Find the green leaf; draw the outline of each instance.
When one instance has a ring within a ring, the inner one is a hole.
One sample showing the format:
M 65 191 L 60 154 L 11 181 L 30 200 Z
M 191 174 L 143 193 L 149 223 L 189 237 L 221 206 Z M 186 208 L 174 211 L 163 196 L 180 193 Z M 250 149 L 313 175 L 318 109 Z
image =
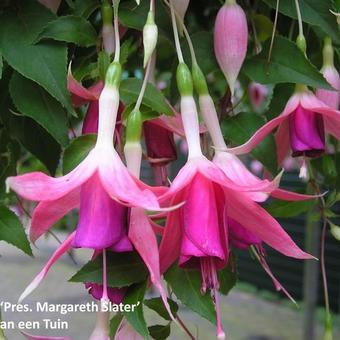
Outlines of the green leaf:
M 68 143 L 68 130 L 66 114 L 63 108 L 58 101 L 48 94 L 45 90 L 35 83 L 14 72 L 11 79 L 9 87 L 10 92 L 13 102 L 16 107 L 22 114 L 31 118 L 41 125 L 44 128 L 54 137 L 57 142 L 64 146 Z
M 148 339 L 149 335 L 147 325 L 144 317 L 143 306 L 143 301 L 146 290 L 147 285 L 147 281 L 143 281 L 145 282 L 131 286 L 128 290 L 125 296 L 123 303 L 129 305 L 137 304 L 137 306 L 133 312 L 124 312 L 124 316 L 126 319 L 133 327 L 144 339 Z
M 237 276 L 236 269 L 232 270 L 230 263 L 226 267 L 218 272 L 218 278 L 220 286 L 219 290 L 222 294 L 227 295 L 228 295 L 231 290 L 236 284 L 237 280 Z
M 332 235 L 336 240 L 340 241 L 340 227 L 332 223 L 329 223 L 330 227 L 330 231 Z
M 3 12 L 0 18 L 0 48 L 4 58 L 10 66 L 27 78 L 31 79 L 40 85 L 62 104 L 70 112 L 74 112 L 66 86 L 67 62 L 67 50 L 66 45 L 58 42 L 46 42 L 35 45 L 33 43 L 37 36 L 48 23 L 56 18 L 54 14 L 45 8 L 36 1 L 30 0 L 18 0 L 16 11 L 9 11 Z
M 105 51 L 104 50 L 99 52 L 98 57 L 97 64 L 99 76 L 100 76 L 101 80 L 105 81 L 106 73 L 111 61 L 110 55 Z
M 271 20 L 266 16 L 259 14 L 258 14 L 254 16 L 254 23 L 256 31 L 257 36 L 257 40 L 260 42 L 264 42 L 265 41 L 272 36 L 273 24 Z
M 85 19 L 81 17 L 77 16 L 70 15 L 60 17 L 55 20 L 48 23 L 43 30 L 39 35 L 36 40 L 36 42 L 40 41 L 44 39 L 52 39 L 58 41 L 60 41 L 77 44 L 79 46 L 87 47 L 96 45 L 97 35 L 96 31 L 90 23 Z
M 313 26 L 319 27 L 323 32 L 331 37 L 334 42 L 340 43 L 340 38 L 335 16 L 331 14 L 329 10 L 332 9 L 332 0 L 299 0 L 299 4 L 303 21 Z M 284 14 L 292 18 L 297 19 L 296 5 L 294 0 L 286 0 L 280 2 L 279 11 Z M 277 0 L 262 0 L 272 8 L 276 8 L 276 4 Z
M 144 105 L 141 105 L 140 109 L 141 117 L 143 122 L 149 120 L 156 118 L 160 115 L 159 114 L 150 108 Z M 131 113 L 135 106 L 135 104 L 128 104 L 130 105 L 126 105 L 122 114 L 123 119 L 127 119 L 130 113 Z
M 161 92 L 157 90 L 155 86 L 149 83 L 147 86 L 143 99 L 142 103 L 150 108 L 156 112 L 161 113 L 159 114 L 173 115 L 173 112 L 170 106 Z M 120 87 L 120 93 L 121 99 L 125 105 L 131 104 L 136 102 L 142 85 L 142 80 L 134 78 L 130 78 L 122 81 Z
M 322 88 L 331 89 L 330 86 L 322 75 L 313 64 L 312 65 L 304 55 L 294 43 L 284 37 L 276 36 L 273 46 L 271 60 L 269 64 L 267 60 L 270 41 L 268 40 L 264 45 L 264 47 L 261 53 L 246 60 L 244 64 L 243 69 L 247 76 L 253 80 L 263 84 L 296 83 L 303 84 L 317 88 Z
M 75 0 L 74 2 L 74 6 L 73 11 L 74 9 L 74 14 L 80 16 L 84 17 L 86 19 L 97 9 L 100 7 L 100 2 L 97 0 Z
M 63 158 L 63 174 L 66 174 L 73 170 L 75 167 L 83 161 L 96 144 L 97 134 L 87 134 L 76 138 L 71 141 L 71 142 L 65 150 Z
M 148 329 L 151 337 L 156 340 L 163 340 L 167 339 L 170 335 L 171 328 L 170 327 L 170 323 L 166 325 L 154 325 L 149 327 Z
M 14 213 L 4 206 L 0 204 L 0 239 L 17 247 L 28 255 L 33 256 L 32 251 L 26 235 L 23 227 L 17 216 Z
M 280 114 L 284 109 L 289 99 L 292 95 L 294 91 L 294 86 L 291 84 L 277 84 L 274 89 L 272 99 L 270 103 L 268 111 L 266 114 L 267 119 L 270 120 L 274 118 Z
M 196 58 L 198 63 L 204 74 L 207 74 L 216 70 L 219 69 L 216 59 L 214 51 L 213 41 L 213 33 L 205 31 L 200 32 L 194 33 L 191 37 L 193 45 L 195 49 Z M 190 52 L 187 44 L 183 44 L 183 54 L 185 58 L 188 62 L 191 60 L 190 56 Z
M 266 210 L 274 217 L 281 218 L 285 218 L 294 217 L 306 212 L 316 203 L 312 200 L 292 202 L 288 201 L 275 200 L 266 206 Z
M 166 309 L 162 300 L 160 297 L 155 298 L 149 299 L 144 301 L 144 304 L 149 308 L 157 313 L 163 318 L 170 321 L 172 320 L 169 314 Z M 174 317 L 177 313 L 179 308 L 176 302 L 169 298 L 167 298 L 170 308 L 171 311 Z
M 32 119 L 27 117 L 20 117 L 13 115 L 10 118 L 10 130 L 11 136 L 15 139 L 25 148 L 41 161 L 47 168 L 52 175 L 54 175 L 59 162 L 61 147 L 49 133 Z
M 115 314 L 115 316 L 111 318 L 110 323 L 110 338 L 114 338 L 119 327 L 123 318 L 123 314 L 119 312 Z
M 148 271 L 139 255 L 133 252 L 122 253 L 107 252 L 107 266 L 108 286 L 120 288 L 145 280 L 148 274 Z M 72 282 L 83 282 L 102 283 L 102 278 L 103 274 L 102 267 L 102 256 L 98 256 L 97 258 L 89 262 L 78 271 L 69 281 Z
M 226 139 L 232 141 L 235 145 L 239 145 L 247 141 L 255 132 L 258 129 L 265 123 L 264 119 L 256 114 L 252 113 L 248 113 L 242 112 L 222 122 L 222 130 L 224 135 Z M 252 156 L 258 160 L 274 175 L 277 171 L 276 146 L 274 138 L 272 134 L 270 134 L 251 152 Z
M 180 301 L 189 308 L 193 311 L 197 313 L 211 322 L 216 324 L 216 318 L 214 305 L 211 297 L 209 294 L 201 295 L 201 275 L 200 271 L 196 270 L 188 270 L 179 268 L 176 263 L 167 271 L 164 277 L 171 287 L 173 292 Z

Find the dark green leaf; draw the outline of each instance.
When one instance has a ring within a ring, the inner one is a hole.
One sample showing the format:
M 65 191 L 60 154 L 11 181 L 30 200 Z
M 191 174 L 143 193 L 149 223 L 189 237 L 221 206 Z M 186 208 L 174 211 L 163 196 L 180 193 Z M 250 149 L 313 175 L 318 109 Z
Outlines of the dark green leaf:
M 332 89 L 320 72 L 308 60 L 295 44 L 284 37 L 276 36 L 272 51 L 271 60 L 269 64 L 267 60 L 270 41 L 265 42 L 263 51 L 259 54 L 246 60 L 243 67 L 243 71 L 253 80 L 265 84 L 292 83 L 296 83 L 303 84 L 317 88 L 321 88 Z
M 156 112 L 161 113 L 159 114 L 173 115 L 173 112 L 170 106 L 161 92 L 157 90 L 155 86 L 149 83 L 147 86 L 143 99 L 142 103 L 150 108 Z M 121 99 L 125 105 L 131 104 L 136 102 L 142 85 L 142 81 L 138 79 L 133 78 L 129 78 L 122 81 L 120 87 L 120 91 Z
M 69 15 L 70 16 L 63 16 L 53 21 L 48 23 L 43 30 L 39 35 L 36 40 L 36 42 L 40 41 L 44 39 L 52 39 L 58 41 L 62 41 L 75 44 L 86 47 L 93 46 L 96 44 L 97 34 L 95 30 L 91 24 L 85 19 L 81 17 Z
M 1 52 L 0 54 L 0 79 L 2 78 L 3 64 L 3 60 Z
M 110 55 L 105 51 L 100 51 L 98 55 L 98 59 L 97 64 L 99 76 L 100 76 L 101 80 L 105 81 L 106 73 L 111 61 Z
M 275 86 L 273 93 L 272 99 L 269 106 L 268 112 L 266 114 L 266 118 L 267 116 L 268 120 L 272 119 L 279 115 L 284 109 L 289 99 L 292 95 L 294 91 L 294 86 L 291 84 L 279 84 Z
M 9 243 L 17 247 L 27 254 L 33 256 L 32 251 L 23 227 L 17 216 L 11 211 L 3 205 L 0 205 L 0 239 Z
M 332 15 L 329 10 L 332 8 L 332 0 L 299 0 L 299 4 L 303 21 L 311 25 L 316 26 L 322 29 L 324 33 L 330 36 L 335 42 L 340 43 L 340 38 L 335 16 Z M 279 11 L 284 14 L 292 18 L 297 19 L 296 5 L 294 0 L 285 0 L 280 2 Z M 272 8 L 276 8 L 276 4 L 277 0 L 262 0 L 266 3 Z
M 235 285 L 237 281 L 237 276 L 236 269 L 232 270 L 231 266 L 229 261 L 228 266 L 218 272 L 218 279 L 220 284 L 220 288 L 219 290 L 222 294 L 227 295 L 228 295 L 230 291 Z
M 215 309 L 212 300 L 211 296 L 209 294 L 201 295 L 201 275 L 200 271 L 196 270 L 190 270 L 178 268 L 177 264 L 171 267 L 166 273 L 164 277 L 171 287 L 173 292 L 180 301 L 189 308 L 193 311 L 197 313 L 211 322 L 216 323 Z
M 169 314 L 166 309 L 162 300 L 160 297 L 156 297 L 158 298 L 154 298 L 147 300 L 145 300 L 144 303 L 147 307 L 153 310 L 166 320 L 172 320 Z M 176 316 L 179 307 L 178 306 L 176 302 L 171 299 L 168 298 L 168 302 L 170 307 L 171 313 L 172 311 L 173 316 Z
M 265 123 L 264 119 L 257 115 L 253 113 L 241 113 L 226 120 L 222 124 L 222 130 L 224 135 L 226 139 L 232 141 L 235 145 L 239 145 L 247 141 L 255 132 L 259 128 Z M 277 170 L 276 147 L 274 138 L 272 135 L 268 135 L 251 153 L 253 157 L 260 161 L 272 174 L 275 174 Z
M 75 0 L 74 3 L 74 14 L 84 17 L 86 19 L 97 9 L 100 7 L 100 2 L 97 0 Z
M 151 337 L 156 340 L 163 340 L 167 339 L 170 335 L 171 328 L 170 327 L 170 323 L 166 325 L 154 325 L 149 327 L 148 329 Z
M 149 335 L 147 325 L 144 317 L 143 306 L 143 301 L 146 290 L 147 285 L 147 281 L 142 282 L 142 283 L 131 286 L 128 290 L 125 296 L 123 303 L 129 305 L 137 304 L 137 306 L 133 312 L 124 312 L 124 316 L 126 319 L 133 327 L 143 338 L 148 339 Z
M 135 252 L 121 253 L 107 252 L 107 264 L 108 286 L 120 288 L 145 280 L 148 274 L 148 271 L 140 257 Z M 83 282 L 102 283 L 102 278 L 103 274 L 102 267 L 102 256 L 98 256 L 95 260 L 89 262 L 76 273 L 70 280 L 72 282 Z
M 83 161 L 96 144 L 97 134 L 87 134 L 76 138 L 72 140 L 68 147 L 65 150 L 63 158 L 63 173 L 66 174 L 73 170 L 81 161 Z
M 41 5 L 37 1 L 29 0 L 20 0 L 18 3 L 17 11 L 7 11 L 2 14 L 0 18 L 0 48 L 4 58 L 10 66 L 27 78 L 36 82 L 44 88 L 66 108 L 71 112 L 74 112 L 70 101 L 70 97 L 66 87 L 67 45 L 57 42 L 49 42 L 32 45 L 37 36 L 48 23 L 56 18 L 54 14 Z
M 34 121 L 27 117 L 20 117 L 13 115 L 10 118 L 10 130 L 11 136 L 15 139 L 25 148 L 41 161 L 47 168 L 52 175 L 54 175 L 59 162 L 61 147 L 47 131 Z
M 35 83 L 23 77 L 14 71 L 10 83 L 10 93 L 14 104 L 20 113 L 33 119 L 49 132 L 61 145 L 65 146 L 68 142 L 68 130 L 66 114 L 62 106 L 42 88 Z
M 119 327 L 123 318 L 123 314 L 118 312 L 110 321 L 110 338 L 114 338 Z
M 213 41 L 213 34 L 210 32 L 203 31 L 194 33 L 191 37 L 195 50 L 197 61 L 204 74 L 207 74 L 216 70 L 219 69 L 215 56 L 214 52 Z M 185 43 L 183 46 L 183 53 L 186 61 L 190 64 L 190 53 L 189 49 Z
M 316 203 L 312 200 L 293 202 L 277 200 L 273 202 L 272 202 L 266 206 L 266 210 L 274 217 L 281 218 L 285 218 L 294 217 L 306 212 Z

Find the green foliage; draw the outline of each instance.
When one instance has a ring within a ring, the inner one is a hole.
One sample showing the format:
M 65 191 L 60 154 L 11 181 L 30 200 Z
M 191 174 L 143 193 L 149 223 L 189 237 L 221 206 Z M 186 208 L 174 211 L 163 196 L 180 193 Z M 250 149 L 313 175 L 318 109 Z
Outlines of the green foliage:
M 66 174 L 73 170 L 75 167 L 83 161 L 96 144 L 97 135 L 93 134 L 87 134 L 76 138 L 72 140 L 68 147 L 65 150 L 63 157 L 63 173 Z
M 164 340 L 168 338 L 170 334 L 171 329 L 170 328 L 170 324 L 166 324 L 168 325 L 158 325 L 150 326 L 148 329 L 151 337 L 156 340 Z
M 42 28 L 56 18 L 52 13 L 37 2 L 32 0 L 22 0 L 17 3 L 18 7 L 14 10 L 3 14 L 0 18 L 0 48 L 4 58 L 11 67 L 24 76 L 39 84 L 63 105 L 67 109 L 71 112 L 73 112 L 66 86 L 67 49 L 63 43 L 53 42 L 44 42 L 37 44 L 34 43 Z
M 42 40 L 47 39 L 52 39 L 58 41 L 60 41 L 77 44 L 78 46 L 82 46 L 87 47 L 92 46 L 96 44 L 97 34 L 94 28 L 88 21 L 81 17 L 73 16 L 64 16 L 50 22 L 45 26 L 43 30 L 38 36 L 36 40 L 36 43 Z
M 15 246 L 20 249 L 28 255 L 33 256 L 32 251 L 26 235 L 23 227 L 17 216 L 11 211 L 3 205 L 0 205 L 0 240 L 6 241 L 6 242 Z
M 145 294 L 147 285 L 147 281 L 131 286 L 128 290 L 125 296 L 123 303 L 129 305 L 136 304 L 137 306 L 133 312 L 124 312 L 124 316 L 127 320 L 133 327 L 144 339 L 148 339 L 149 334 L 146 322 L 144 316 L 143 306 L 142 302 Z
M 275 200 L 277 201 L 272 202 L 266 206 L 266 210 L 273 216 L 279 218 L 285 218 L 294 217 L 306 212 L 316 203 L 312 200 L 300 201 L 295 202 L 287 201 Z
M 111 287 L 115 287 L 119 288 L 132 285 L 132 284 L 141 282 L 146 279 L 148 272 L 142 260 L 137 254 L 132 252 L 124 253 L 107 252 L 107 267 L 108 285 Z M 89 262 L 76 273 L 69 281 L 72 282 L 83 282 L 102 283 L 103 272 L 102 267 L 102 255 Z
M 259 116 L 254 113 L 241 113 L 228 119 L 223 122 L 222 125 L 223 134 L 227 140 L 232 142 L 236 145 L 239 145 L 245 142 L 253 135 L 256 130 L 262 126 L 265 122 L 263 118 Z M 277 173 L 277 168 L 276 149 L 274 137 L 271 135 L 269 135 L 251 152 L 252 156 L 258 160 L 273 174 Z
M 283 37 L 277 36 L 276 35 L 273 47 L 270 61 L 268 64 L 268 56 L 270 43 L 269 39 L 264 45 L 263 51 L 260 54 L 247 59 L 242 70 L 253 80 L 265 84 L 292 83 L 305 84 L 317 88 L 322 88 L 331 89 L 330 86 L 315 66 L 311 64 L 296 45 L 295 43 Z
M 35 83 L 15 72 L 14 72 L 11 79 L 9 87 L 11 97 L 16 108 L 23 115 L 31 118 L 41 125 L 52 136 L 53 136 L 58 143 L 64 146 L 68 143 L 68 134 L 66 114 L 61 104 L 48 94 L 45 90 Z
M 329 11 L 332 7 L 332 0 L 299 0 L 300 10 L 301 10 L 302 20 L 310 25 L 319 27 L 325 34 L 331 36 L 332 39 L 339 44 L 340 40 L 339 31 L 337 26 L 336 19 Z M 284 14 L 292 18 L 297 19 L 295 0 L 286 0 L 281 2 L 280 1 L 279 11 Z M 276 0 L 262 0 L 266 3 L 271 7 L 276 9 Z
M 163 318 L 166 320 L 171 321 L 171 318 L 165 307 L 163 302 L 161 298 L 159 296 L 158 298 L 154 298 L 150 299 L 144 301 L 144 304 L 149 308 L 157 313 Z M 170 308 L 170 310 L 175 318 L 179 308 L 176 302 L 169 298 L 168 297 L 168 301 Z
M 200 271 L 196 270 L 182 269 L 175 264 L 165 273 L 164 277 L 165 279 L 171 287 L 173 292 L 180 301 L 189 308 L 193 311 L 197 313 L 211 322 L 216 323 L 215 309 L 211 297 L 208 292 L 204 295 L 202 295 L 201 290 L 201 276 Z

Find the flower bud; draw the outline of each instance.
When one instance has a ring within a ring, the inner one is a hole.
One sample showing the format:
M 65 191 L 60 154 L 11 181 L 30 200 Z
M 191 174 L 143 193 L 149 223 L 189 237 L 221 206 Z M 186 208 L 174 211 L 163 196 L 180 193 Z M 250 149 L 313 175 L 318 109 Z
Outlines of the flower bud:
M 189 3 L 190 0 L 170 0 L 172 5 L 173 6 L 175 11 L 178 15 L 179 16 L 181 21 L 183 22 Z M 183 33 L 183 30 L 181 22 L 178 23 L 178 28 L 179 32 L 182 36 Z
M 118 62 L 112 62 L 108 68 L 105 79 L 105 86 L 109 86 L 116 87 L 118 88 L 121 80 L 122 69 L 120 63 Z
M 338 72 L 334 66 L 334 52 L 330 38 L 326 38 L 324 43 L 323 54 L 323 67 L 321 68 L 321 72 L 330 85 L 335 89 L 333 90 L 317 89 L 316 96 L 321 100 L 327 105 L 333 109 L 338 110 L 340 101 L 340 77 Z
M 215 23 L 214 36 L 214 45 L 215 53 L 218 63 L 226 78 L 232 95 L 234 94 L 234 86 L 240 70 L 245 58 L 247 50 L 248 30 L 246 16 L 242 8 L 233 0 L 228 0 L 224 6 L 218 12 Z
M 251 104 L 254 109 L 257 109 L 261 107 L 265 100 L 268 93 L 268 92 L 267 88 L 263 85 L 259 83 L 253 82 L 252 81 L 249 85 L 248 89 L 249 97 Z
M 205 77 L 202 71 L 196 62 L 192 66 L 192 73 L 193 83 L 196 91 L 200 96 L 209 94 L 209 93 Z
M 113 23 L 112 25 L 113 19 L 113 14 L 112 7 L 109 2 L 110 1 L 104 0 L 101 9 L 103 26 L 102 33 L 104 50 L 110 55 L 115 51 L 115 37 Z
M 156 24 L 155 23 L 154 18 L 154 14 L 151 10 L 148 14 L 147 20 L 145 26 L 144 24 L 143 33 L 144 57 L 144 61 L 143 63 L 144 67 L 145 67 L 155 49 L 157 43 L 158 35 L 158 29 Z
M 61 0 L 38 0 L 41 4 L 50 9 L 53 13 L 57 13 L 59 7 L 61 2 Z
M 193 92 L 193 82 L 192 78 L 191 73 L 188 67 L 185 63 L 180 63 L 177 68 L 176 75 L 177 85 L 179 92 L 182 97 L 187 96 L 192 96 Z

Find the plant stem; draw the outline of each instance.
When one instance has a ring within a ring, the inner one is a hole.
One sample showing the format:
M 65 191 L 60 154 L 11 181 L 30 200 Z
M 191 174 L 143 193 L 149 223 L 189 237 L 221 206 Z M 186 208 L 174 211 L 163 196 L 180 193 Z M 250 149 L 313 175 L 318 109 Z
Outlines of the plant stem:
M 274 22 L 272 34 L 271 39 L 269 51 L 268 55 L 267 62 L 269 65 L 271 58 L 273 45 L 276 31 L 277 24 L 280 0 L 277 0 L 276 7 Z
M 190 339 L 195 340 L 195 338 L 190 331 L 186 326 L 182 320 L 179 316 L 178 313 L 176 317 L 176 318 L 178 322 L 181 326 L 185 332 L 189 337 Z
M 120 38 L 119 31 L 118 12 L 119 4 L 120 0 L 113 0 L 114 16 L 114 26 L 115 38 L 115 42 L 116 46 L 115 47 L 115 53 L 114 60 L 115 62 L 119 62 L 120 56 Z
M 141 89 L 135 105 L 134 110 L 139 110 L 144 96 L 148 81 L 149 81 L 151 67 L 152 61 L 152 57 L 151 57 L 148 62 L 147 65 L 143 81 Z
M 303 31 L 303 24 L 301 14 L 299 3 L 299 1 L 297 0 L 295 0 L 297 16 L 298 20 L 299 34 L 299 36 L 304 36 Z
M 172 4 L 170 2 L 170 9 L 172 22 L 174 37 L 176 49 L 177 54 L 179 62 L 180 63 L 184 63 L 184 60 L 180 45 L 179 38 L 179 36 L 176 21 L 174 9 Z

